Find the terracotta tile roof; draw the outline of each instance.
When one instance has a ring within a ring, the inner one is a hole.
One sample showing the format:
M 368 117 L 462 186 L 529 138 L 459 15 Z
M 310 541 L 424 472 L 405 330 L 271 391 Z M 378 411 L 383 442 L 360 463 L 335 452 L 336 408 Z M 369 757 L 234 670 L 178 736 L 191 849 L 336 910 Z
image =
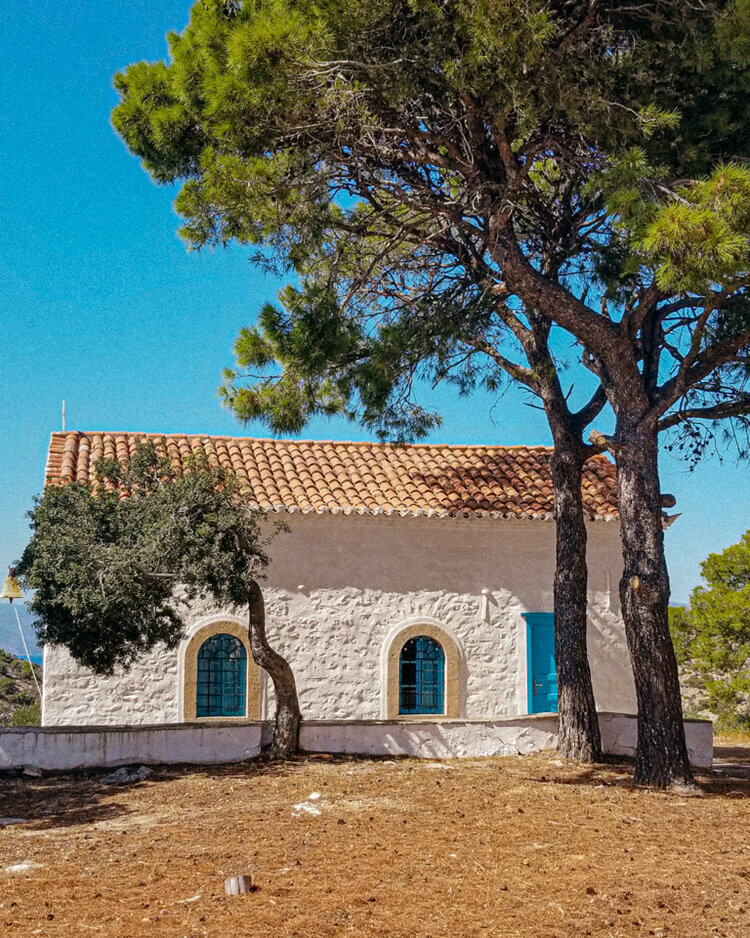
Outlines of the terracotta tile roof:
M 362 442 L 298 441 L 194 435 L 103 432 L 57 432 L 52 434 L 46 471 L 46 482 L 93 481 L 96 461 L 115 457 L 125 463 L 139 441 L 148 440 L 179 469 L 189 455 L 204 452 L 210 459 L 234 471 L 246 487 L 249 505 L 268 511 L 426 516 L 471 516 L 551 519 L 553 504 L 549 448 L 540 446 L 501 446 L 412 444 L 402 445 Z M 583 491 L 584 510 L 590 519 L 617 519 L 615 467 L 604 455 L 591 457 L 584 470 Z

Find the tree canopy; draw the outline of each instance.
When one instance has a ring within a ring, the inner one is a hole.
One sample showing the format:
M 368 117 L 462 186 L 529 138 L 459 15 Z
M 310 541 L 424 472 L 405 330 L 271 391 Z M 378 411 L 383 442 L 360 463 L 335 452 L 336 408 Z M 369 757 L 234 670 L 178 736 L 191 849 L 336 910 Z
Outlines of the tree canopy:
M 161 643 L 174 649 L 184 633 L 179 605 L 200 595 L 210 595 L 219 603 L 247 606 L 248 595 L 267 562 L 258 516 L 242 505 L 236 481 L 223 470 L 197 458 L 186 473 L 178 476 L 156 453 L 152 444 L 144 444 L 134 452 L 127 467 L 112 459 L 98 464 L 98 482 L 93 486 L 75 482 L 62 486 L 48 485 L 30 513 L 32 535 L 18 566 L 18 572 L 34 592 L 28 606 L 35 617 L 40 643 L 64 644 L 76 660 L 100 673 L 111 673 L 116 665 L 129 666 L 137 656 Z
M 531 319 L 539 309 L 582 342 L 584 363 L 610 389 L 612 366 L 632 357 L 653 416 L 669 427 L 691 425 L 693 447 L 707 442 L 695 420 L 743 414 L 749 405 L 744 383 L 748 326 L 747 295 L 750 173 L 744 164 L 749 132 L 748 3 L 649 2 L 632 6 L 603 2 L 466 2 L 330 0 L 313 6 L 288 0 L 236 3 L 196 2 L 187 29 L 169 36 L 170 63 L 136 63 L 115 78 L 121 100 L 112 117 L 116 128 L 158 182 L 183 183 L 176 204 L 185 221 L 182 234 L 195 247 L 236 242 L 266 246 L 294 281 L 236 341 L 237 367 L 226 372 L 224 398 L 241 419 L 264 418 L 275 431 L 294 432 L 314 413 L 346 412 L 391 437 L 423 435 L 440 419 L 414 397 L 415 377 L 455 380 L 464 391 L 479 382 L 494 389 L 504 371 L 538 392 L 538 374 L 525 362 Z

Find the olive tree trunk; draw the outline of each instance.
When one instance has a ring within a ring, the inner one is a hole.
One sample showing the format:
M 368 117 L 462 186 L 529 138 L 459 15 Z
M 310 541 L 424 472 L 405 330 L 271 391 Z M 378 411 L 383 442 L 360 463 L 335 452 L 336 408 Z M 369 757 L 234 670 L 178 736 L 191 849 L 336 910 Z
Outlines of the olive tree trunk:
M 587 648 L 587 571 L 586 548 L 587 540 L 581 490 L 583 466 L 586 458 L 585 448 L 576 440 L 559 431 L 555 435 L 555 444 L 551 462 L 553 481 L 556 530 L 556 564 L 554 580 L 555 652 L 558 683 L 558 752 L 561 756 L 584 762 L 598 762 L 602 756 L 600 731 L 594 697 Z
M 635 782 L 662 787 L 693 786 L 693 780 L 686 745 L 677 665 L 668 625 L 669 581 L 665 557 L 660 488 L 658 473 L 658 444 L 656 430 L 640 425 L 629 432 L 618 427 L 616 452 L 621 536 L 624 566 L 620 587 L 620 597 L 635 681 L 638 709 L 638 738 L 635 774 Z
M 273 682 L 276 699 L 276 710 L 272 740 L 265 751 L 268 757 L 282 759 L 288 758 L 298 752 L 301 717 L 295 679 L 291 668 L 286 659 L 273 649 L 268 643 L 265 624 L 265 605 L 260 587 L 254 583 L 248 598 L 249 612 L 249 634 L 251 651 L 255 662 L 269 674 Z

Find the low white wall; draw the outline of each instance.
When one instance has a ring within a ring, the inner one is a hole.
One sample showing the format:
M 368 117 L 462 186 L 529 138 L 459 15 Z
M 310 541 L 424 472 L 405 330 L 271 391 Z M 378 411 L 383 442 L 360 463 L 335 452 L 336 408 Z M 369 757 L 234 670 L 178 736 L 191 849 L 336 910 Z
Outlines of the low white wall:
M 243 761 L 259 754 L 262 736 L 270 734 L 270 723 L 181 725 L 113 728 L 12 728 L 0 731 L 0 770 L 32 765 L 45 770 L 56 770 L 137 763 L 192 763 L 205 764 Z M 480 757 L 526 754 L 556 746 L 557 716 L 545 714 L 485 721 L 457 720 L 431 721 L 316 721 L 302 723 L 301 746 L 304 751 L 365 755 L 403 755 L 427 758 Z M 599 715 L 605 754 L 631 756 L 635 753 L 637 718 L 629 714 L 603 713 Z M 704 721 L 685 721 L 690 760 L 696 767 L 711 767 L 713 753 L 712 724 Z
M 407 755 L 426 758 L 476 757 L 519 755 L 555 747 L 557 740 L 557 716 L 543 714 L 487 721 L 413 721 L 341 722 L 327 721 L 304 723 L 301 732 L 301 745 L 304 750 L 367 755 Z M 606 755 L 635 756 L 637 732 L 637 718 L 633 715 L 617 713 L 599 713 L 603 750 Z M 691 764 L 697 767 L 711 767 L 713 754 L 713 727 L 709 721 L 684 721 Z
M 428 758 L 480 757 L 524 754 L 552 747 L 556 744 L 557 719 L 553 716 L 533 716 L 493 721 L 431 721 L 315 722 L 303 723 L 300 740 L 302 749 L 309 752 L 321 751 L 325 752 L 370 755 L 404 755 Z
M 630 714 L 600 713 L 599 718 L 603 749 L 606 754 L 635 757 L 637 741 L 637 716 Z M 685 720 L 684 724 L 689 758 L 692 765 L 704 768 L 711 767 L 713 756 L 713 725 L 710 721 L 696 720 Z
M 213 724 L 207 725 L 188 724 L 165 726 L 58 728 L 21 727 L 0 730 L 0 769 L 10 769 L 30 765 L 45 770 L 63 770 L 91 767 L 105 767 L 132 764 L 184 763 L 213 764 L 246 760 L 260 753 L 262 724 Z

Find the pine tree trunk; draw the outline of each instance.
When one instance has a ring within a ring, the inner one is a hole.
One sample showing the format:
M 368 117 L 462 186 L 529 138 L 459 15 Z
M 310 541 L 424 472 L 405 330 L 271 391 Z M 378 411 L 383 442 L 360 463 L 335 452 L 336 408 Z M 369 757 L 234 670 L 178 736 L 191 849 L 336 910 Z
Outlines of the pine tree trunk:
M 601 762 L 602 753 L 600 732 L 593 691 L 587 648 L 587 573 L 586 550 L 587 538 L 581 493 L 582 471 L 586 456 L 584 447 L 578 441 L 557 430 L 552 458 L 552 467 L 556 529 L 556 565 L 554 582 L 555 650 L 558 684 L 558 755 L 584 762 Z
M 249 624 L 250 646 L 254 661 L 269 674 L 273 682 L 276 698 L 276 710 L 272 740 L 265 753 L 271 758 L 286 759 L 298 752 L 301 717 L 294 675 L 287 661 L 269 645 L 266 634 L 264 601 L 260 587 L 254 583 L 248 598 L 249 610 Z
M 635 680 L 638 709 L 638 741 L 635 774 L 635 782 L 661 787 L 680 787 L 694 785 L 686 747 L 677 665 L 668 625 L 669 581 L 665 557 L 658 469 L 658 446 L 656 430 L 640 426 L 629 432 L 618 425 L 617 444 L 618 491 L 624 566 L 620 587 L 621 604 Z

